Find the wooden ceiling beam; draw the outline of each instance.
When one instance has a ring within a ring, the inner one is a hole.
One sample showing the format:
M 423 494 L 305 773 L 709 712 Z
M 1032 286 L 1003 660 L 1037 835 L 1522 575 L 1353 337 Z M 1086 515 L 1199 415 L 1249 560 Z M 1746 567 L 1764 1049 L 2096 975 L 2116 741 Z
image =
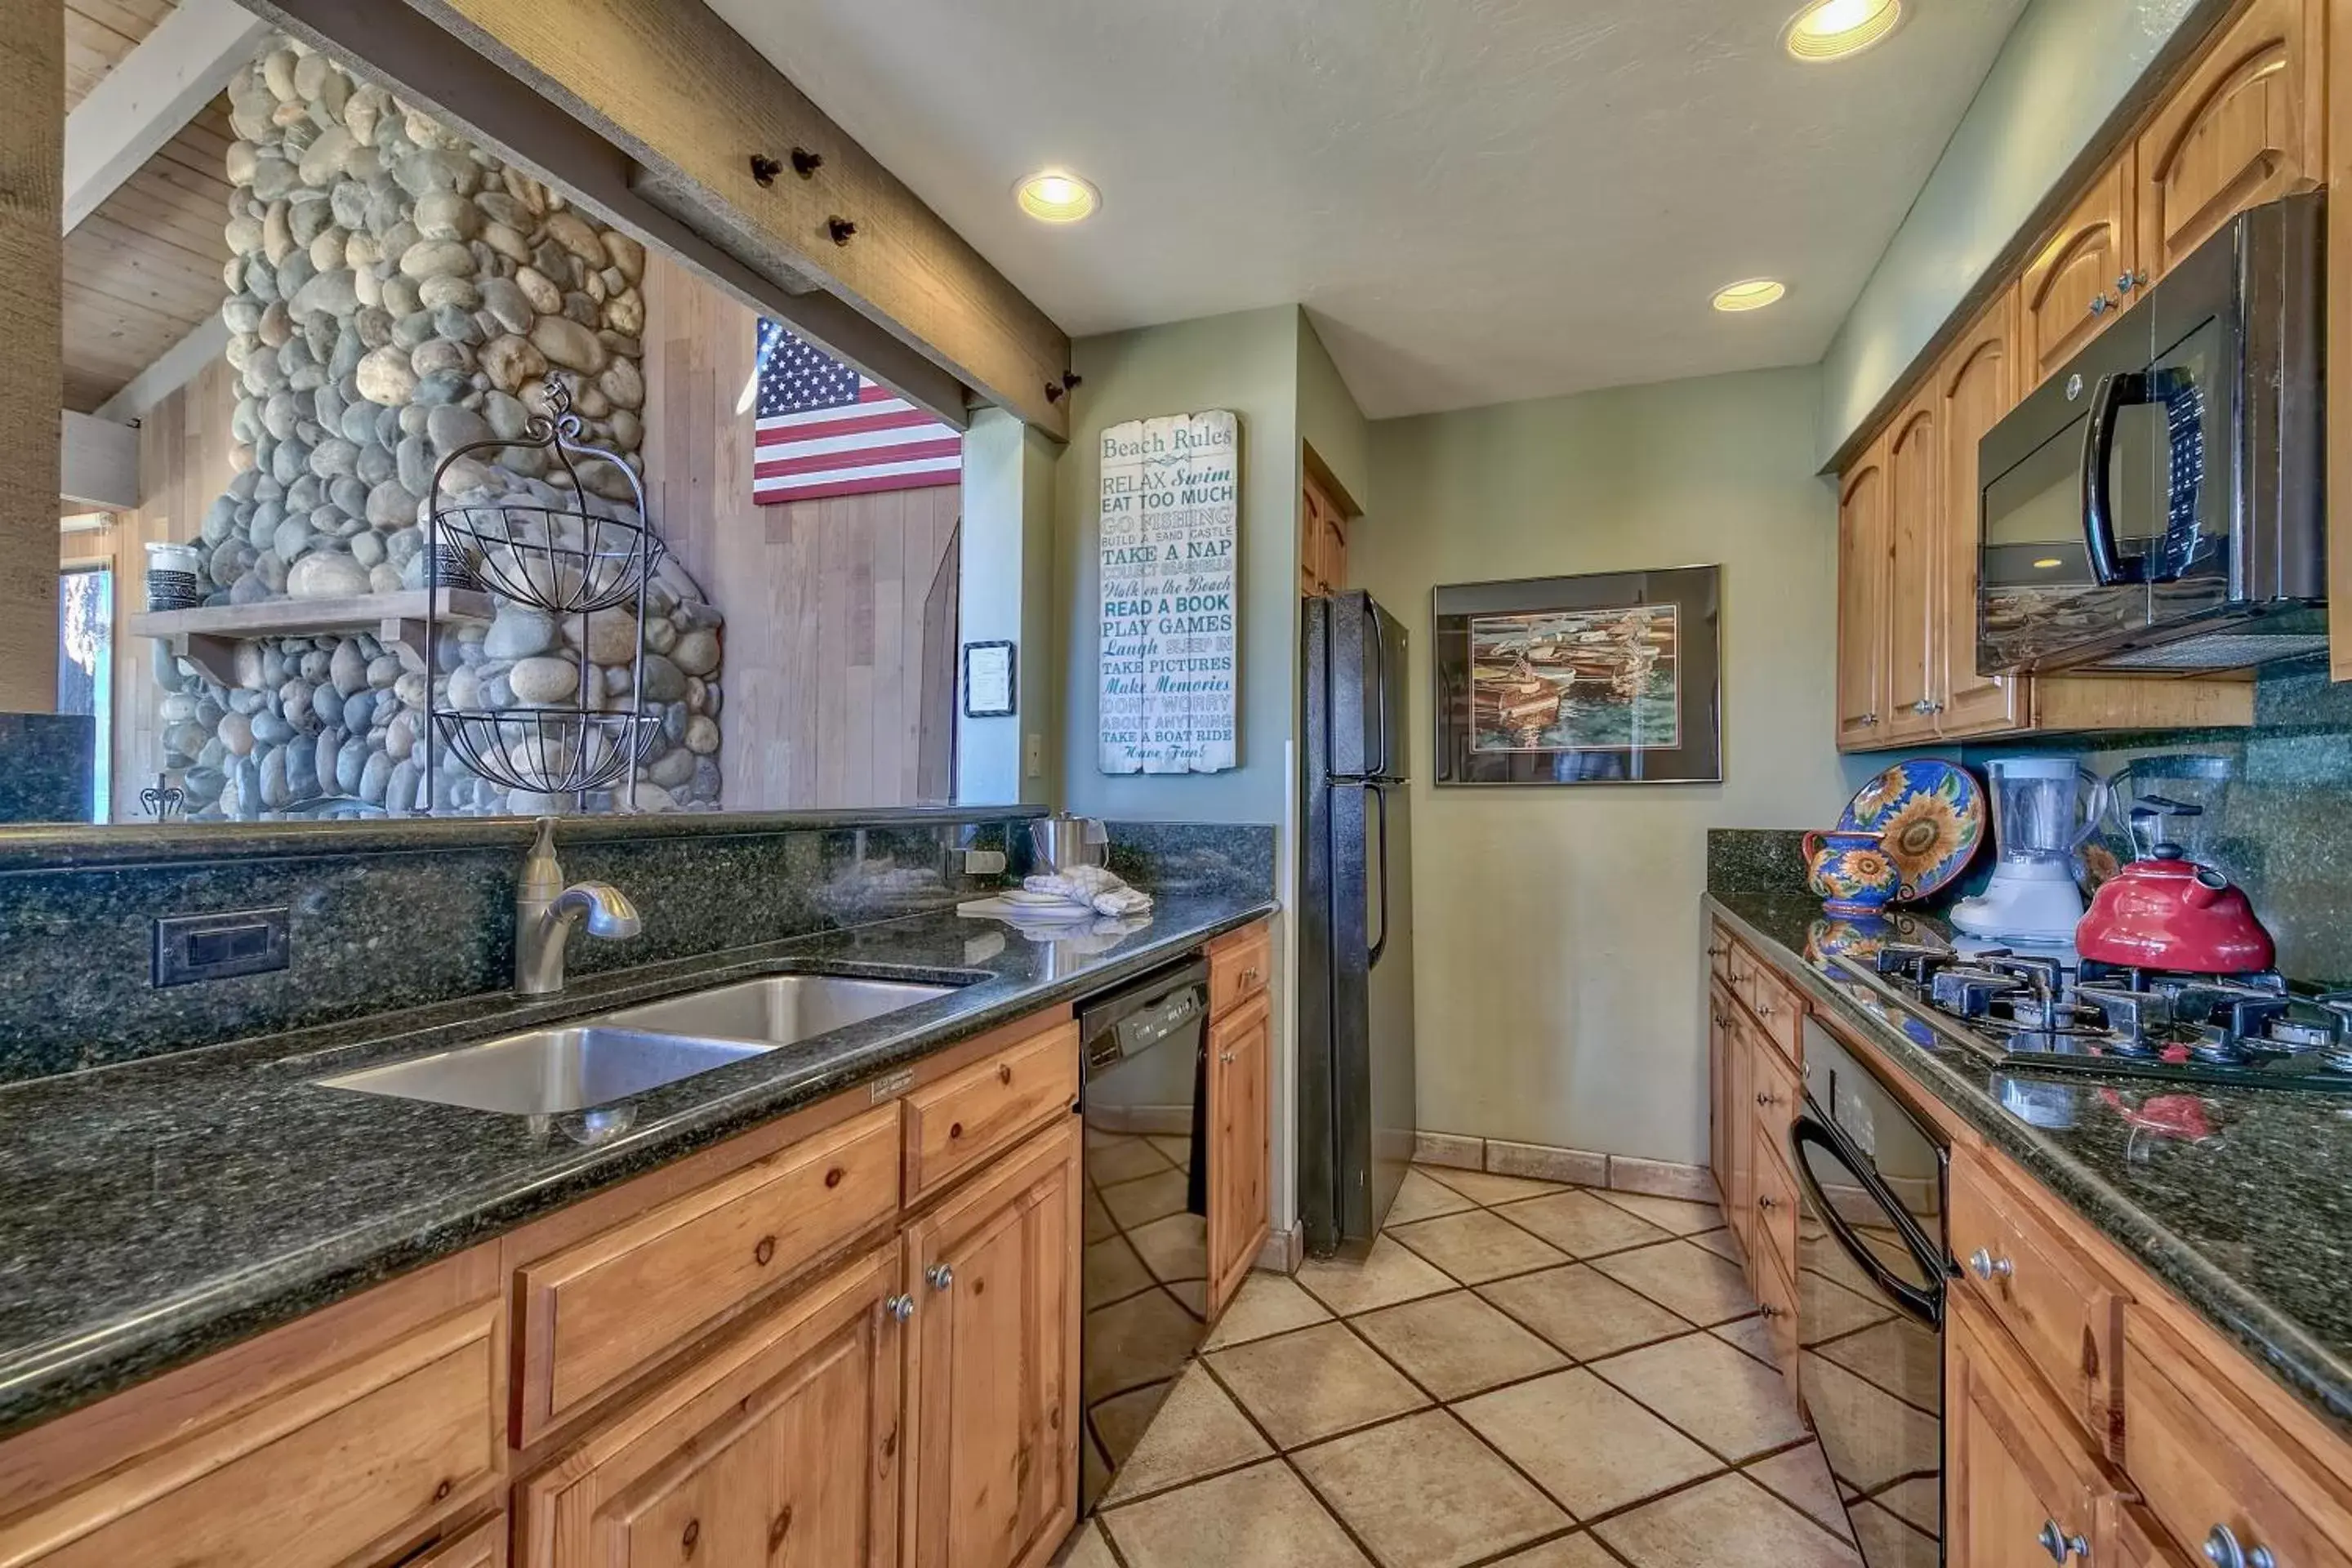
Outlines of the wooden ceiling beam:
M 646 200 L 757 272 L 788 285 L 813 280 L 993 402 L 1059 437 L 1067 437 L 1066 400 L 1059 396 L 1069 357 L 1067 335 L 979 253 L 699 0 L 407 0 L 409 4 L 620 149 L 637 166 L 633 186 Z M 803 177 L 789 162 L 796 148 L 818 155 L 823 163 Z M 780 162 L 767 184 L 753 178 L 754 155 Z
M 250 59 L 270 31 L 268 23 L 231 0 L 184 0 L 102 78 L 65 120 L 62 231 L 68 233 L 177 135 L 226 86 L 235 70 Z

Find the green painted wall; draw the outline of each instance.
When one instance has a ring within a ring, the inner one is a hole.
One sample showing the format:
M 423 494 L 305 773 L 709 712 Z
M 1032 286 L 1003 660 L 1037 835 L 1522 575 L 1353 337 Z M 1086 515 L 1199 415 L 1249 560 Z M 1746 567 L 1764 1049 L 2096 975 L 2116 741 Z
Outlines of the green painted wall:
M 1422 1127 L 1696 1163 L 1706 1160 L 1706 1070 L 1698 914 L 1709 826 L 1805 826 L 1832 820 L 1846 794 L 1833 748 L 1834 502 L 1812 468 L 1820 373 L 1811 367 L 1686 381 L 1379 423 L 1370 427 L 1371 515 L 1350 537 L 1350 573 L 1412 631 L 1414 929 Z M 1429 594 L 1439 584 L 1705 563 L 1723 565 L 1724 784 L 1480 790 L 1431 787 Z

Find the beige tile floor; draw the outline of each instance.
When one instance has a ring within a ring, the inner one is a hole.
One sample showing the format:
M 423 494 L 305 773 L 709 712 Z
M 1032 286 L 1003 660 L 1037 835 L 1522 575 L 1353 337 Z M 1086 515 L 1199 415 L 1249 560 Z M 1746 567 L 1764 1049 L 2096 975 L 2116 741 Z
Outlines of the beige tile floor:
M 1063 1554 L 1066 1568 L 1856 1568 L 1837 1486 L 1765 1351 L 1754 1303 L 1720 1245 L 1720 1215 L 1709 1205 L 1425 1167 L 1410 1173 L 1383 1237 L 1362 1263 L 1308 1262 L 1295 1279 L 1255 1275 L 1139 1436 L 1110 1490 Z M 1901 1349 L 1861 1342 L 1851 1357 L 1874 1363 Z

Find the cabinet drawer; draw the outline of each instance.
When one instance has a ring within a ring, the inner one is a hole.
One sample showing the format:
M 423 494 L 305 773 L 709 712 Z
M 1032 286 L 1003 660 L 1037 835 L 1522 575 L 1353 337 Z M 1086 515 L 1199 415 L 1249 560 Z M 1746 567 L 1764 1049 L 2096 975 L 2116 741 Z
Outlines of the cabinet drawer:
M 2270 1422 L 2185 1343 L 2158 1324 L 2144 1308 L 2126 1308 L 2122 1378 L 2126 1470 L 2151 1510 L 2192 1558 L 2212 1547 L 2228 1556 L 2220 1530 L 2227 1530 L 2249 1562 L 2262 1547 L 2281 1568 L 2344 1568 L 2352 1563 L 2352 1497 L 2339 1453 L 2325 1463 Z
M 1769 1041 L 1789 1064 L 1801 1064 L 1803 1005 L 1800 995 L 1781 980 L 1776 971 L 1759 961 L 1754 961 L 1748 999 L 1750 1010 Z
M 1790 1127 L 1802 1104 L 1802 1083 L 1795 1069 L 1775 1051 L 1760 1044 L 1761 1032 L 1751 1026 L 1746 1030 L 1753 1059 L 1751 1105 L 1756 1136 L 1760 1146 L 1768 1149 L 1786 1165 L 1790 1160 Z
M 1751 1258 L 1749 1271 L 1755 1287 L 1772 1358 L 1782 1373 L 1793 1397 L 1799 1394 L 1800 1364 L 1798 1297 L 1792 1273 L 1773 1258 Z
M 1058 1026 L 905 1097 L 905 1184 L 908 1202 L 926 1194 L 1023 1136 L 1051 1115 L 1066 1114 L 1077 1095 L 1077 1025 L 1073 1021 Z
M 508 1568 L 509 1519 L 502 1512 L 412 1559 L 403 1559 L 399 1568 Z
M 440 1521 L 478 1508 L 500 1479 L 504 1460 L 501 1362 L 503 1306 L 493 1299 L 414 1331 L 362 1357 L 144 1454 L 0 1531 L 0 1565 L 40 1563 L 42 1568 L 114 1568 L 137 1563 L 235 1563 L 240 1568 L 292 1568 L 391 1554 Z
M 2074 1417 L 2103 1449 L 2113 1452 L 2116 1417 L 2116 1356 L 2122 1294 L 2111 1281 L 2023 1198 L 1985 1167 L 1980 1158 L 1955 1159 L 1951 1172 L 1949 1231 L 1952 1249 L 1975 1291 L 2065 1402 Z
M 1711 978 L 1718 982 L 1727 982 L 1729 978 L 1732 941 L 1727 931 L 1720 923 L 1711 921 L 1707 932 L 1706 948 Z
M 518 1271 L 521 1295 L 522 1410 L 526 1440 L 740 1310 L 811 1263 L 895 1215 L 898 1202 L 899 1144 L 897 1106 L 890 1104 L 805 1140 Z
M 1799 1189 L 1785 1155 L 1786 1127 L 1776 1136 L 1769 1134 L 1760 1121 L 1756 1128 L 1755 1184 L 1751 1258 L 1760 1256 L 1793 1278 L 1797 1263 Z
M 1210 1009 L 1215 1016 L 1266 987 L 1272 956 L 1270 927 L 1262 922 L 1220 940 L 1210 948 Z

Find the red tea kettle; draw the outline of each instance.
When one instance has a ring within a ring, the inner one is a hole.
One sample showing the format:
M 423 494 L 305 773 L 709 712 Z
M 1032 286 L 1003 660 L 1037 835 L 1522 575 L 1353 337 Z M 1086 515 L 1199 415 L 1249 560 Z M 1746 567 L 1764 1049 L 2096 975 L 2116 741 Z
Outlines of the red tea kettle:
M 2245 895 L 2218 871 L 2188 859 L 2179 846 L 2163 842 L 2155 846 L 2153 857 L 2126 865 L 2100 888 L 2075 930 L 2074 944 L 2081 958 L 2122 966 L 2223 973 L 2265 970 L 2274 962 L 2274 944 L 2254 915 Z

